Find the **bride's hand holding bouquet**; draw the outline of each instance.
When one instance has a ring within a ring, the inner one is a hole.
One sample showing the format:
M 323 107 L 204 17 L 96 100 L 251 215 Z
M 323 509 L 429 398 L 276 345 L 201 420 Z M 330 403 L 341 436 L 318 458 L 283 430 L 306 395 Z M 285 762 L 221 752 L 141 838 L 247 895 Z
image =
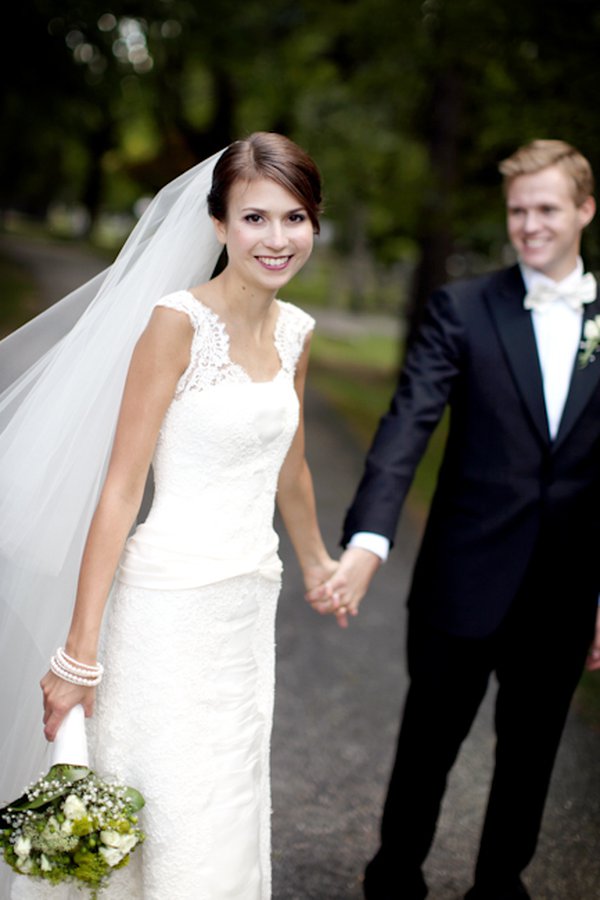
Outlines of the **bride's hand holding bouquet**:
M 41 680 L 40 684 L 43 693 L 44 713 L 44 734 L 48 742 L 54 742 L 61 725 L 71 709 L 79 705 L 83 707 L 86 719 L 93 714 L 95 699 L 95 686 L 90 687 L 75 685 L 65 681 L 50 670 Z
M 144 835 L 138 825 L 137 814 L 144 804 L 143 796 L 135 789 L 110 781 L 102 780 L 89 768 L 84 718 L 93 711 L 95 686 L 103 674 L 101 666 L 82 666 L 60 649 L 52 659 L 50 672 L 43 678 L 45 735 L 53 744 L 52 763 L 49 773 L 27 788 L 23 795 L 0 810 L 0 849 L 6 862 L 16 873 L 58 884 L 71 881 L 90 890 L 92 899 L 105 886 L 112 871 L 128 864 L 131 852 L 143 841 Z

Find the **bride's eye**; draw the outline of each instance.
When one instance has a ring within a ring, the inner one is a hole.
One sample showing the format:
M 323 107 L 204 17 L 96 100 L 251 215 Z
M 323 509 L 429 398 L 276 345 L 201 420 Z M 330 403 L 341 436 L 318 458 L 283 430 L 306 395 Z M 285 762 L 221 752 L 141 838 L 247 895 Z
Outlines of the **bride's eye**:
M 243 220 L 255 224 L 259 224 L 262 220 L 262 216 L 257 213 L 250 213 L 245 216 Z

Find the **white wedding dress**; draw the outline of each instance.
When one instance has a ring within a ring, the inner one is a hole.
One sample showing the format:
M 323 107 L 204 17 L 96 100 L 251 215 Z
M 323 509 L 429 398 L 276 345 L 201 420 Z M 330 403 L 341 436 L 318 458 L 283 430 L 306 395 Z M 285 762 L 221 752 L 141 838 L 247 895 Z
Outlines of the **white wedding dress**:
M 91 764 L 100 775 L 111 775 L 139 789 L 147 799 L 140 821 L 148 838 L 132 855 L 129 866 L 111 874 L 105 900 L 267 900 L 271 897 L 269 752 L 274 694 L 274 621 L 281 571 L 273 519 L 278 474 L 298 424 L 298 402 L 294 387 L 295 367 L 314 320 L 296 307 L 280 301 L 274 341 L 282 366 L 273 381 L 255 382 L 230 358 L 228 334 L 216 314 L 185 290 L 164 297 L 158 304 L 187 313 L 195 328 L 190 362 L 164 419 L 153 460 L 155 495 L 150 514 L 127 541 L 104 625 L 102 658 L 106 669 L 89 729 Z M 18 875 L 12 888 L 11 900 L 82 900 L 77 888 L 54 887 Z

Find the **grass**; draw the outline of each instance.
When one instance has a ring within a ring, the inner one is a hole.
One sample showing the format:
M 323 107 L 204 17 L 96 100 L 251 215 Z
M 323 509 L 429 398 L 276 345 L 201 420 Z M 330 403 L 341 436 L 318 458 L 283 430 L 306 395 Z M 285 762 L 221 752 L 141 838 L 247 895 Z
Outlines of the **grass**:
M 365 334 L 348 337 L 333 337 L 328 334 L 320 333 L 318 329 L 314 335 L 311 347 L 311 353 L 314 360 L 322 362 L 330 366 L 353 367 L 366 370 L 373 374 L 391 378 L 390 384 L 393 386 L 399 358 L 399 348 L 397 339 L 392 336 Z
M 396 337 L 381 335 L 360 335 L 342 338 L 333 338 L 317 334 L 313 339 L 310 380 L 327 398 L 342 416 L 361 447 L 367 450 L 380 418 L 387 411 L 397 380 L 397 370 L 400 351 Z M 445 417 L 432 436 L 426 453 L 418 467 L 408 501 L 411 510 L 423 520 L 433 494 L 447 430 L 447 421 Z

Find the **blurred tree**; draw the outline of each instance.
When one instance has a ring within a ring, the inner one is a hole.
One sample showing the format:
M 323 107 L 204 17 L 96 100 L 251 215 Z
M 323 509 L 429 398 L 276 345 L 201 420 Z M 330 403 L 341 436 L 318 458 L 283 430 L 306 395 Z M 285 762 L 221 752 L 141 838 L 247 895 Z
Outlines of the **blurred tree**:
M 484 0 L 245 0 L 220 0 L 218 5 L 186 0 L 115 0 L 108 6 L 98 0 L 63 0 L 59 8 L 50 0 L 25 0 L 9 12 L 14 55 L 1 60 L 3 137 L 0 147 L 0 202 L 41 213 L 55 199 L 83 201 L 93 213 L 101 206 L 128 207 L 141 192 L 152 192 L 178 172 L 245 133 L 256 129 L 281 130 L 303 143 L 317 158 L 325 175 L 328 217 L 334 222 L 337 245 L 346 256 L 352 305 L 363 306 L 378 269 L 414 268 L 412 314 L 415 322 L 425 297 L 439 282 L 500 261 L 505 239 L 496 162 L 516 146 L 536 136 L 560 136 L 580 146 L 600 172 L 600 132 L 593 110 L 600 66 L 597 50 L 600 22 L 595 0 L 529 0 L 510 0 L 491 6 Z M 597 227 L 587 240 L 587 257 L 595 265 L 600 259 Z
M 0 76 L 3 86 L 0 102 L 0 113 L 3 125 L 3 136 L 0 146 L 0 197 L 3 208 L 15 204 L 34 213 L 43 212 L 55 193 L 57 183 L 74 178 L 62 163 L 68 156 L 73 174 L 83 162 L 75 151 L 70 135 L 79 132 L 79 123 L 73 122 L 72 109 L 64 100 L 71 97 L 77 103 L 73 66 L 67 54 L 48 37 L 48 16 L 37 3 L 25 2 L 4 11 L 12 53 L 0 54 Z
M 421 66 L 424 74 L 429 72 L 430 94 L 425 107 L 431 128 L 420 127 L 428 146 L 431 165 L 431 186 L 436 193 L 424 202 L 421 238 L 422 255 L 414 281 L 412 319 L 418 323 L 423 303 L 433 288 L 451 274 L 470 274 L 468 258 L 456 252 L 460 245 L 483 251 L 496 265 L 499 260 L 499 199 L 491 194 L 498 186 L 497 162 L 519 145 L 536 137 L 559 137 L 577 145 L 597 166 L 600 161 L 600 133 L 589 117 L 592 100 L 590 81 L 596 83 L 600 72 L 600 62 L 597 52 L 600 16 L 593 0 L 576 0 L 571 4 L 532 0 L 527 4 L 514 0 L 490 7 L 475 0 L 425 0 L 423 22 L 430 43 Z M 599 264 L 600 258 L 592 248 L 590 263 Z

